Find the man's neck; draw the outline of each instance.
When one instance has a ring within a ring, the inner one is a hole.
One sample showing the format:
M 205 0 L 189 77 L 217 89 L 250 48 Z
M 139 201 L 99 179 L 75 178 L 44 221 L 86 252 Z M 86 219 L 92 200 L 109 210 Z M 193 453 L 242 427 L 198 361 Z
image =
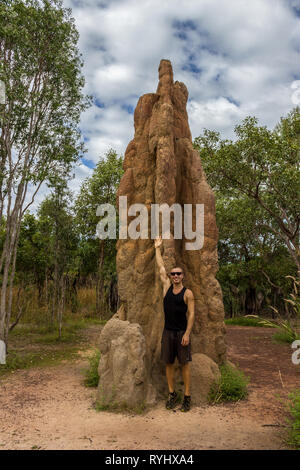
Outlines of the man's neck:
M 179 284 L 173 284 L 173 292 L 178 292 L 182 290 L 183 286 L 183 284 L 181 283 Z

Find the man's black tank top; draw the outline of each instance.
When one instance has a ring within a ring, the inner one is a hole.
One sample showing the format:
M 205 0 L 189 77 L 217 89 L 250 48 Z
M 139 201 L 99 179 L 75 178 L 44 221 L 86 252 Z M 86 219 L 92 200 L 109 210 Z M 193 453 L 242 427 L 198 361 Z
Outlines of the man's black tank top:
M 164 303 L 165 325 L 165 329 L 178 331 L 181 330 L 186 330 L 187 324 L 186 311 L 187 313 L 187 306 L 183 299 L 186 288 L 185 287 L 177 294 L 173 294 L 173 285 L 171 285 L 166 294 L 164 298 Z

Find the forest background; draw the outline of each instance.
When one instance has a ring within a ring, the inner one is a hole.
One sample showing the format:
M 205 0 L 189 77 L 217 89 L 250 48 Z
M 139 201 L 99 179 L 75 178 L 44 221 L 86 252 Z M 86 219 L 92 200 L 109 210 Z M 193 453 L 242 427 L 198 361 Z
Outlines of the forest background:
M 116 204 L 116 192 L 123 173 L 122 165 L 123 157 L 113 149 L 100 156 L 92 175 L 84 180 L 76 196 L 68 188 L 68 184 L 85 151 L 79 125 L 81 113 L 91 105 L 93 97 L 84 95 L 83 63 L 77 46 L 78 34 L 70 13 L 59 1 L 1 1 L 0 10 L 0 80 L 5 86 L 5 99 L 0 106 L 1 127 L 0 146 L 0 192 L 1 224 L 0 231 L 1 265 L 0 339 L 9 344 L 9 335 L 19 323 L 28 324 L 50 325 L 61 340 L 65 322 L 76 319 L 107 321 L 116 311 L 119 303 L 116 267 L 116 240 L 100 240 L 96 237 L 97 207 L 105 203 Z M 286 301 L 293 291 L 294 279 L 299 279 L 300 265 L 299 231 L 300 217 L 300 109 L 296 106 L 271 129 L 260 125 L 255 116 L 249 116 L 235 127 L 235 140 L 226 139 L 215 130 L 205 129 L 194 141 L 208 181 L 215 193 L 217 225 L 219 230 L 219 268 L 217 278 L 222 288 L 226 318 L 256 315 L 265 318 L 279 316 L 289 320 L 297 317 L 297 305 Z M 44 182 L 52 191 L 39 205 L 37 212 L 30 211 L 35 198 Z M 25 203 L 29 186 L 34 188 L 32 200 Z

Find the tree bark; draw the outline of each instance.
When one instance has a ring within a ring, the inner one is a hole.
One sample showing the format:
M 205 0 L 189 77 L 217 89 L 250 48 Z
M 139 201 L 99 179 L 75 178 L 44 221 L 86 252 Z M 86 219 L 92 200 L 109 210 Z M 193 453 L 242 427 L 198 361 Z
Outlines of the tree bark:
M 61 339 L 62 329 L 62 322 L 64 306 L 65 292 L 65 277 L 66 276 L 62 275 L 60 281 L 60 298 L 58 312 L 59 333 L 59 339 Z
M 100 319 L 102 316 L 103 296 L 103 278 L 102 269 L 104 257 L 104 240 L 100 240 L 99 258 L 98 265 L 97 279 L 96 298 L 96 309 L 99 314 Z

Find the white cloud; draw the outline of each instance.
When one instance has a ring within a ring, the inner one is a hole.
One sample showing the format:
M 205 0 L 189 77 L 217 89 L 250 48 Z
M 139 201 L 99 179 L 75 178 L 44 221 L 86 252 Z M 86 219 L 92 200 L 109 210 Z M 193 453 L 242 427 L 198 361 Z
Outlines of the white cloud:
M 239 107 L 235 104 L 230 102 L 227 98 L 221 97 L 214 100 L 209 100 L 203 103 L 199 103 L 195 101 L 190 101 L 188 104 L 188 112 L 190 125 L 192 132 L 193 138 L 197 137 L 202 132 L 204 128 L 216 130 L 223 133 L 221 134 L 225 137 L 232 137 L 232 126 L 234 123 L 238 123 L 242 116 L 242 113 Z M 193 128 L 195 132 L 193 134 Z
M 122 104 L 115 104 L 104 108 L 100 108 L 94 105 L 85 113 L 82 119 L 82 130 L 85 136 L 89 139 L 87 145 L 89 150 L 86 158 L 93 161 L 95 165 L 98 161 L 100 156 L 102 156 L 111 148 L 115 149 L 119 154 L 123 154 L 126 146 L 133 137 L 134 132 L 133 123 L 133 115 L 128 113 L 126 109 L 122 108 Z
M 300 0 L 185 0 L 171 0 L 162 2 L 158 0 L 64 0 L 65 6 L 73 8 L 73 13 L 80 36 L 79 46 L 85 62 L 86 92 L 91 93 L 101 108 L 95 105 L 83 115 L 81 129 L 87 141 L 88 153 L 85 157 L 94 163 L 112 147 L 122 155 L 133 136 L 133 115 L 127 112 L 127 107 L 135 107 L 139 96 L 156 90 L 158 78 L 157 68 L 162 58 L 170 59 L 173 64 L 175 80 L 183 81 L 189 89 L 188 114 L 193 137 L 199 135 L 203 127 L 217 129 L 225 137 L 232 137 L 234 126 L 248 115 L 256 115 L 262 124 L 273 127 L 282 115 L 286 114 L 293 106 L 291 84 L 295 79 L 299 79 Z M 76 186 L 85 175 L 81 169 L 76 180 Z

